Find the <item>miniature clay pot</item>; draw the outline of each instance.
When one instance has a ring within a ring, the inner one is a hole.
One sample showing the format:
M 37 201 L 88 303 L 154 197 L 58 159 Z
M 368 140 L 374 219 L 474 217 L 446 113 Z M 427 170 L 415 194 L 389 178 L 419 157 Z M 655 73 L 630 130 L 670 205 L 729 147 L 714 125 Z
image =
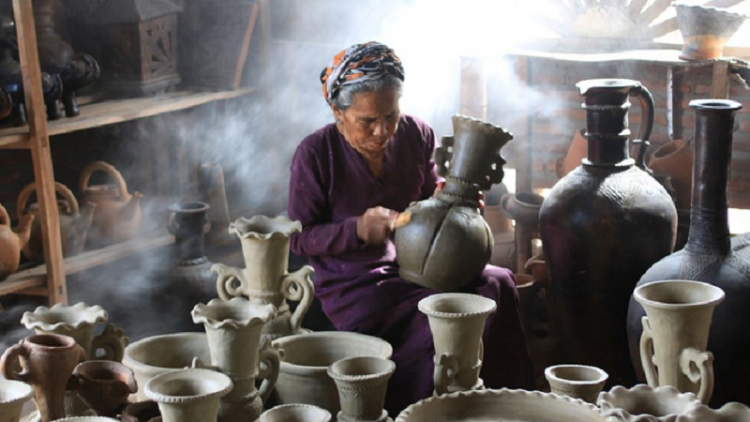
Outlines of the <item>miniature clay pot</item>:
M 154 419 L 161 416 L 161 414 L 157 402 L 149 400 L 139 402 L 130 404 L 123 410 L 121 417 L 123 422 L 153 422 Z
M 719 410 L 714 410 L 705 405 L 696 406 L 678 416 L 676 422 L 750 422 L 750 408 L 743 404 L 737 402 L 733 402 L 722 406 Z
M 259 422 L 331 422 L 331 414 L 326 410 L 316 406 L 304 404 L 287 404 L 277 406 L 264 412 L 260 417 Z
M 640 384 L 629 389 L 619 386 L 613 387 L 610 391 L 600 393 L 597 403 L 603 413 L 610 420 L 621 422 L 674 422 L 679 415 L 700 404 L 696 397 L 693 393 L 681 393 L 676 389 L 670 386 L 663 386 L 655 388 Z
M 338 361 L 329 366 L 327 371 L 329 376 L 333 379 L 337 387 L 342 410 L 338 414 L 336 419 L 340 422 L 383 422 L 390 421 L 387 411 L 383 410 L 388 382 L 396 368 L 395 363 L 391 360 L 374 357 L 353 357 Z
M 746 15 L 730 12 L 726 10 L 708 6 L 685 4 L 675 4 L 678 27 L 682 35 L 684 46 L 679 57 L 684 60 L 708 60 L 722 58 L 724 45 L 737 31 L 747 18 Z
M 671 184 L 674 188 L 676 193 L 676 207 L 679 209 L 688 209 L 691 203 L 692 187 L 693 154 L 691 146 L 683 139 L 677 139 L 661 146 L 654 151 L 649 162 L 649 168 L 655 172 L 669 175 L 671 179 Z
M 95 411 L 97 415 L 102 416 L 113 417 L 121 413 L 128 401 L 128 397 L 139 390 L 132 370 L 120 363 L 109 361 L 88 361 L 78 365 L 73 373 L 74 387 L 89 407 Z
M 15 231 L 10 227 L 11 221 L 6 209 L 0 205 L 0 282 L 17 271 L 20 263 L 21 251 L 29 241 L 31 228 L 35 216 L 23 216 L 18 227 Z
M 545 376 L 550 385 L 552 393 L 569 396 L 575 398 L 581 399 L 589 403 L 595 403 L 599 394 L 602 390 L 608 378 L 608 374 L 599 368 L 582 365 L 572 365 L 567 364 L 551 366 L 545 369 Z
M 0 379 L 0 422 L 18 422 L 24 405 L 27 401 L 33 397 L 34 391 L 32 387 L 26 383 L 18 381 Z
M 225 396 L 232 390 L 233 386 L 231 379 L 222 373 L 205 369 L 184 369 L 164 373 L 153 378 L 147 382 L 144 389 L 146 396 L 158 403 L 164 422 L 216 422 L 219 409 L 220 398 Z

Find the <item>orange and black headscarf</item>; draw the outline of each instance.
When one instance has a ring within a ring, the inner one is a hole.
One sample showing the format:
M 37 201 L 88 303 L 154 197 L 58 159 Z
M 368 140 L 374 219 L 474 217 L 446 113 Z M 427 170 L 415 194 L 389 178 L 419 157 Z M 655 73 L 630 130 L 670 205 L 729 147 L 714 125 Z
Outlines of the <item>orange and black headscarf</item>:
M 333 59 L 332 63 L 321 72 L 320 79 L 323 86 L 323 94 L 327 102 L 331 104 L 343 86 L 381 78 L 387 75 L 393 75 L 403 81 L 405 79 L 403 67 L 401 61 L 390 48 L 383 44 L 374 41 L 366 43 L 354 45 L 338 53 Z

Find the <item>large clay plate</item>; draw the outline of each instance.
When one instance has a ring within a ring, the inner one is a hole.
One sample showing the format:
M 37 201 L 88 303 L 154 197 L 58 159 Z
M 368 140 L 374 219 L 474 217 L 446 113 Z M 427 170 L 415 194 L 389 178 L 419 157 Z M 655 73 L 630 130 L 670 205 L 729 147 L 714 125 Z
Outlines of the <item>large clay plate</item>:
M 485 390 L 453 393 L 424 400 L 410 406 L 399 415 L 395 422 L 573 422 L 606 422 L 606 418 L 602 416 L 597 408 L 580 400 L 548 393 L 504 389 L 500 390 Z

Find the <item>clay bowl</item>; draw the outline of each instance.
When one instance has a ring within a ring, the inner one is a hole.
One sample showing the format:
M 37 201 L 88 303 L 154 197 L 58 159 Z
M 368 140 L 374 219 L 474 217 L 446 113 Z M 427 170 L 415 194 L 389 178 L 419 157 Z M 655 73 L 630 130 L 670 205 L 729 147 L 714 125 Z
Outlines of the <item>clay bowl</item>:
M 275 407 L 264 412 L 260 417 L 259 422 L 330 422 L 332 418 L 331 414 L 327 411 L 316 406 L 304 404 L 288 404 Z

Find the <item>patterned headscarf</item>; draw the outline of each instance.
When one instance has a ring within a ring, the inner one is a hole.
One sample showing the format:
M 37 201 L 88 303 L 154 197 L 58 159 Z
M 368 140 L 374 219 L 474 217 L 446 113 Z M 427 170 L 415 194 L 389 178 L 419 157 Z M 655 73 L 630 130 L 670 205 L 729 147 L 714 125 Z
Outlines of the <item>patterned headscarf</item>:
M 331 64 L 321 72 L 320 79 L 323 86 L 323 94 L 327 102 L 331 104 L 343 86 L 381 78 L 387 75 L 393 75 L 403 81 L 405 79 L 403 66 L 400 60 L 390 48 L 383 44 L 374 41 L 366 43 L 354 45 L 338 53 L 334 58 Z

